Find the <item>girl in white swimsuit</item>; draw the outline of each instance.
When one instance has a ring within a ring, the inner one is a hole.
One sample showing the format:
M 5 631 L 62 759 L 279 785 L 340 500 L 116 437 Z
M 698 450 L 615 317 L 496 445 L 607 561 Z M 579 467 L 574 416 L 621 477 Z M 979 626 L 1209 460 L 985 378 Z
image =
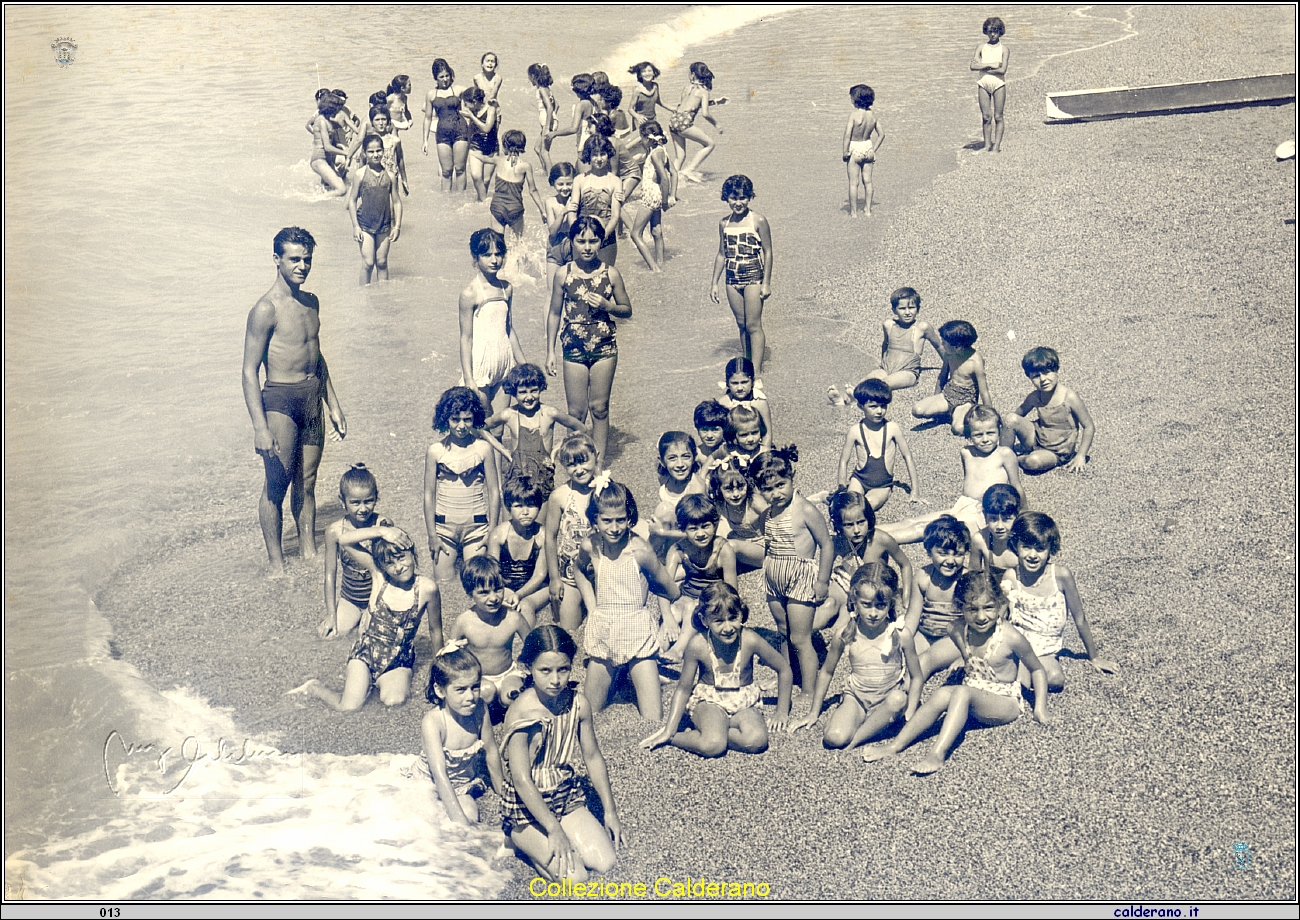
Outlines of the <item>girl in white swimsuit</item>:
M 981 112 L 983 126 L 984 152 L 1000 152 L 1004 128 L 1005 84 L 1005 75 L 1009 62 L 1009 50 L 1000 42 L 1006 27 L 1000 18 L 992 17 L 984 21 L 983 32 L 989 40 L 978 47 L 970 64 L 970 69 L 981 74 L 977 83 L 977 96 Z

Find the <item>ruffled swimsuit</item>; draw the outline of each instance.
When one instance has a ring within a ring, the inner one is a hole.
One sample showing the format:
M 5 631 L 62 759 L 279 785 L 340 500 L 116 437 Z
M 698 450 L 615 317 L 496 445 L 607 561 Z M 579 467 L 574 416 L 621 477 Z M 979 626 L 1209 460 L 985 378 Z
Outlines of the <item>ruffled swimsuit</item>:
M 969 629 L 965 627 L 963 646 L 964 672 L 963 684 L 973 689 L 1017 700 L 1020 712 L 1024 713 L 1025 705 L 1020 684 L 1014 673 L 1010 681 L 1005 681 L 998 676 L 992 664 L 988 660 L 1001 646 L 1005 641 L 1005 626 L 1000 621 L 995 627 L 994 633 L 986 643 L 982 654 L 976 655 L 969 644 Z
M 1017 569 L 1008 569 L 1001 584 L 1009 602 L 1009 619 L 1024 635 L 1040 659 L 1057 655 L 1063 647 L 1063 635 L 1069 620 L 1069 614 L 1065 596 L 1058 586 L 1054 564 L 1049 564 L 1038 580 L 1038 585 L 1050 585 L 1052 590 L 1045 595 L 1033 593 L 1019 581 Z
M 722 672 L 710 634 L 703 637 L 708 642 L 714 683 L 709 684 L 697 679 L 687 706 L 688 712 L 693 713 L 699 703 L 707 703 L 721 707 L 731 717 L 743 710 L 757 705 L 761 701 L 762 691 L 757 681 L 741 687 L 741 663 L 738 655 L 730 671 Z
M 664 202 L 662 189 L 659 183 L 657 171 L 651 155 L 647 155 L 642 168 L 639 200 L 642 205 L 652 211 L 662 209 Z
M 509 337 L 510 317 L 510 304 L 506 299 L 498 298 L 481 302 L 474 307 L 473 324 L 473 344 L 471 364 L 475 384 L 480 388 L 496 386 L 504 382 L 507 374 L 516 364 Z M 463 376 L 460 385 L 465 386 Z

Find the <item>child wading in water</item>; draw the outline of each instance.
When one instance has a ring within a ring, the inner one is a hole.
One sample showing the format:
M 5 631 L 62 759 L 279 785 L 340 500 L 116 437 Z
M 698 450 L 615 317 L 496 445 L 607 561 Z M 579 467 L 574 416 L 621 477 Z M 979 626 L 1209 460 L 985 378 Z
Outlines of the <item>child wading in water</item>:
M 480 815 L 476 798 L 482 795 L 489 783 L 499 794 L 504 784 L 501 761 L 486 703 L 481 696 L 481 665 L 475 656 L 465 648 L 465 639 L 438 650 L 431 667 L 426 698 L 434 707 L 423 717 L 422 726 L 424 766 L 433 782 L 435 793 L 452 821 L 467 825 L 477 823 Z
M 1004 128 L 1003 114 L 1006 94 L 1004 78 L 1009 64 L 1009 50 L 1000 42 L 1006 29 L 1003 21 L 997 17 L 989 17 L 983 24 L 982 30 L 988 41 L 978 47 L 970 64 L 970 70 L 981 73 L 977 85 L 977 97 L 982 116 L 984 152 L 1000 152 Z
M 406 701 L 415 664 L 414 641 L 421 619 L 426 620 L 433 649 L 442 647 L 441 606 L 437 585 L 428 577 L 417 575 L 415 554 L 406 538 L 406 549 L 377 538 L 372 543 L 375 559 L 384 577 L 374 584 L 367 613 L 362 619 L 360 636 L 352 651 L 346 667 L 345 687 L 340 695 L 314 679 L 289 692 L 315 696 L 337 711 L 356 711 L 364 704 L 372 684 L 378 686 L 381 702 L 388 706 L 400 705 Z
M 913 637 L 898 616 L 899 577 L 886 562 L 873 562 L 860 567 L 853 577 L 849 591 L 852 619 L 832 638 L 807 717 L 791 725 L 791 731 L 815 725 L 838 663 L 847 648 L 850 668 L 841 703 L 825 727 L 824 745 L 829 748 L 852 748 L 864 743 L 895 721 L 901 713 L 909 720 L 918 707 L 923 683 Z M 909 690 L 904 691 L 904 665 L 910 678 Z
M 426 454 L 424 482 L 424 513 L 427 533 L 437 578 L 445 584 L 456 580 L 456 564 L 485 552 L 488 536 L 496 523 L 500 492 L 497 467 L 489 444 L 475 435 L 483 426 L 486 416 L 482 403 L 472 390 L 465 387 L 453 387 L 442 394 L 435 409 L 433 428 L 446 434 L 430 446 Z
M 372 556 L 372 541 L 378 537 L 396 545 L 406 538 L 405 534 L 374 512 L 379 495 L 376 479 L 362 462 L 345 471 L 340 481 L 339 492 L 345 516 L 325 529 L 325 574 L 324 587 L 326 615 L 317 630 L 322 639 L 344 636 L 358 625 L 370 600 L 374 575 L 379 574 Z M 336 577 L 341 568 L 341 586 Z
M 680 592 L 647 542 L 630 531 L 639 518 L 635 501 L 626 486 L 610 480 L 608 471 L 595 481 L 586 512 L 592 530 L 582 543 L 575 567 L 579 589 L 590 612 L 584 644 L 589 655 L 584 692 L 596 713 L 606 706 L 611 686 L 622 671 L 627 673 L 636 689 L 637 703 L 642 718 L 656 721 L 663 717 L 656 659 L 660 647 L 658 635 L 659 617 L 657 608 L 648 605 L 650 585 L 671 602 L 679 598 Z
M 719 222 L 719 250 L 714 264 L 711 294 L 712 302 L 720 302 L 720 287 L 725 279 L 727 299 L 738 326 L 742 355 L 752 361 L 758 374 L 762 371 L 766 340 L 762 325 L 762 312 L 765 300 L 771 295 L 771 280 L 773 269 L 773 249 L 770 229 L 767 219 L 749 208 L 755 192 L 752 183 L 745 175 L 733 175 L 724 182 L 720 197 L 731 207 L 731 214 Z
M 1041 725 L 1048 722 L 1046 710 L 1047 689 L 1044 669 L 1025 637 L 1005 620 L 1008 601 L 986 572 L 967 572 L 958 579 L 953 597 L 963 619 L 953 625 L 948 637 L 940 642 L 964 662 L 965 674 L 962 685 L 946 685 L 934 691 L 892 742 L 869 746 L 862 756 L 869 763 L 901 752 L 943 716 L 943 724 L 929 756 L 913 767 L 912 773 L 929 774 L 940 770 L 971 715 L 985 725 L 1003 725 L 1016 721 L 1025 709 L 1017 672 L 1022 664 L 1030 672 L 1035 698 L 1033 716 Z
M 547 289 L 552 287 L 554 275 L 560 267 L 572 261 L 572 248 L 569 238 L 569 231 L 574 216 L 568 207 L 577 173 L 573 165 L 567 162 L 557 162 L 549 170 L 549 183 L 556 195 L 546 200 L 545 215 L 549 237 L 547 255 Z
M 1060 362 L 1058 353 L 1051 348 L 1037 347 L 1026 353 L 1022 360 L 1022 370 L 1036 389 L 1007 420 L 1007 427 L 1019 440 L 1027 452 L 1019 461 L 1022 471 L 1035 473 L 1047 471 L 1060 466 L 1071 472 L 1083 472 L 1096 429 L 1090 414 L 1079 396 L 1070 388 L 1058 385 Z M 1028 415 L 1037 412 L 1037 418 L 1031 421 Z
M 849 93 L 855 109 L 849 117 L 843 140 L 843 160 L 847 165 L 849 189 L 849 212 L 851 217 L 857 217 L 859 192 L 865 187 L 865 205 L 863 209 L 866 216 L 871 217 L 873 189 L 871 178 L 877 152 L 883 143 L 884 135 L 876 115 L 869 110 L 874 101 L 874 90 L 865 84 L 859 84 L 850 88 Z
M 507 226 L 518 236 L 523 235 L 525 211 L 522 192 L 526 188 L 538 208 L 542 219 L 546 220 L 546 210 L 539 195 L 534 181 L 532 164 L 521 159 L 526 149 L 526 137 L 522 131 L 511 130 L 506 132 L 502 140 L 502 152 L 495 157 L 495 181 L 489 210 L 494 222 L 494 229 L 502 234 Z
M 513 640 L 516 635 L 523 641 L 532 627 L 518 609 L 513 597 L 509 606 L 498 561 L 485 555 L 466 560 L 461 575 L 462 586 L 471 603 L 471 609 L 463 613 L 454 621 L 449 634 L 450 641 L 467 640 L 469 649 L 480 662 L 485 672 L 482 676 L 484 698 L 490 704 L 496 699 L 504 709 L 517 695 L 522 687 L 523 670 L 516 667 L 513 656 Z
M 759 455 L 750 468 L 749 477 L 769 505 L 761 517 L 765 540 L 764 572 L 769 608 L 787 646 L 785 651 L 793 665 L 798 663 L 802 692 L 811 694 L 815 687 L 818 659 L 812 641 L 815 609 L 827 599 L 834 552 L 834 545 L 821 513 L 806 499 L 794 491 L 794 464 L 798 459 L 797 449 L 792 446 Z M 819 561 L 814 561 L 814 554 L 819 550 Z
M 667 743 L 707 758 L 723 756 L 728 750 L 757 754 L 768 748 L 768 728 L 759 704 L 763 693 L 753 678 L 753 663 L 755 656 L 778 673 L 778 698 L 771 728 L 780 731 L 788 724 L 792 689 L 792 674 L 788 661 L 755 631 L 744 626 L 750 611 L 732 586 L 720 583 L 704 588 L 693 616 L 696 633 L 686 647 L 681 675 L 664 729 L 640 743 L 649 750 Z M 677 731 L 683 716 L 689 711 L 694 729 Z
M 526 688 L 507 711 L 503 739 L 507 762 L 502 797 L 502 829 L 523 857 L 547 878 L 586 882 L 589 871 L 603 875 L 611 870 L 624 837 L 604 761 L 594 731 L 591 706 L 571 683 L 573 660 L 578 650 L 571 635 L 557 627 L 548 625 L 533 630 L 525 641 L 518 661 L 527 669 Z M 586 807 L 587 785 L 594 786 L 605 814 L 603 829 Z
M 370 135 L 362 143 L 366 166 L 354 172 L 348 191 L 348 207 L 354 230 L 354 239 L 359 244 L 363 262 L 361 284 L 368 284 L 373 280 L 388 280 L 388 255 L 390 246 L 400 235 L 402 215 L 402 204 L 396 181 L 383 165 L 384 142 L 378 135 Z
M 513 286 L 498 276 L 506 257 L 506 242 L 501 232 L 485 228 L 472 233 L 469 247 L 476 266 L 476 274 L 459 296 L 460 355 L 462 372 L 460 384 L 473 390 L 481 400 L 487 413 L 504 406 L 505 396 L 499 390 L 513 366 L 526 362 L 512 319 Z

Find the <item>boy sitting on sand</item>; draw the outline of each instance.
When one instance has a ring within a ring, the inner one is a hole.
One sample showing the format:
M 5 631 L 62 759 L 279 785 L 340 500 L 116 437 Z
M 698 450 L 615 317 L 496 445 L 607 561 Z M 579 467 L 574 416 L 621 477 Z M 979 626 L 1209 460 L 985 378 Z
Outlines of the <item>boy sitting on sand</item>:
M 1020 442 L 1019 452 L 1024 452 L 1018 461 L 1023 471 L 1033 473 L 1044 472 L 1060 466 L 1071 472 L 1081 472 L 1084 468 L 1096 428 L 1086 407 L 1074 391 L 1058 384 L 1060 362 L 1058 353 L 1052 348 L 1036 347 L 1023 356 L 1022 368 L 1035 389 L 1006 421 L 1007 433 Z M 1032 421 L 1027 416 L 1035 410 L 1038 417 Z
M 983 359 L 974 349 L 978 334 L 972 324 L 963 320 L 954 320 L 941 325 L 939 335 L 943 346 L 940 350 L 944 363 L 939 375 L 936 394 L 914 404 L 912 411 L 915 418 L 924 419 L 950 416 L 952 433 L 959 436 L 963 434 L 965 416 L 976 404 L 992 406 Z

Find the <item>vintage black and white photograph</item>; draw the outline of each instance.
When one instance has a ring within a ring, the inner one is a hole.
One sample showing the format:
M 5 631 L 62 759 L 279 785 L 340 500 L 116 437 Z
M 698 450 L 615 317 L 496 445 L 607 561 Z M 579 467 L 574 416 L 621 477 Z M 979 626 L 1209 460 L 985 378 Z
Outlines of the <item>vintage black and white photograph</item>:
M 1101 901 L 1199 912 L 1201 904 L 1296 902 L 1296 5 L 489 5 L 4 7 L 4 900 L 457 901 L 712 903 Z

